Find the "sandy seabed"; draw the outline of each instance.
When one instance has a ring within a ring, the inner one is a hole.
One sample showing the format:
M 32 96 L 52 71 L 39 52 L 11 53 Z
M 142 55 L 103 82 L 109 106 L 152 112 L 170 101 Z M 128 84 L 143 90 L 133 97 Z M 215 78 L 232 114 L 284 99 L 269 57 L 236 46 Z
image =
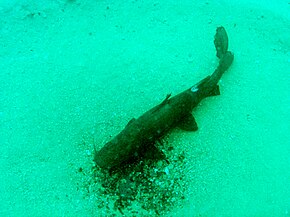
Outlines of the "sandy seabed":
M 1 170 L 0 175 L 0 216 L 122 216 L 120 211 L 97 206 L 99 198 L 87 190 L 87 184 L 91 178 L 93 146 L 99 149 L 113 136 L 117 134 L 132 117 L 136 117 L 163 100 L 167 93 L 177 94 L 213 72 L 218 63 L 213 43 L 216 27 L 223 25 L 229 34 L 229 48 L 236 56 L 233 64 L 220 83 L 221 96 L 205 99 L 193 112 L 200 128 L 195 134 L 176 130 L 166 140 L 177 150 L 185 152 L 185 162 L 182 173 L 175 172 L 174 176 L 184 175 L 188 185 L 184 193 L 186 199 L 177 207 L 173 207 L 162 216 L 209 217 L 222 216 L 277 217 L 290 216 L 290 89 L 290 52 L 290 3 L 285 0 L 272 0 L 260 2 L 247 0 L 234 2 L 229 0 L 189 1 L 140 1 L 57 0 L 45 1 L 8 1 L 0 0 L 0 7 L 0 136 L 1 140 L 0 153 Z M 172 171 L 179 171 L 177 165 Z

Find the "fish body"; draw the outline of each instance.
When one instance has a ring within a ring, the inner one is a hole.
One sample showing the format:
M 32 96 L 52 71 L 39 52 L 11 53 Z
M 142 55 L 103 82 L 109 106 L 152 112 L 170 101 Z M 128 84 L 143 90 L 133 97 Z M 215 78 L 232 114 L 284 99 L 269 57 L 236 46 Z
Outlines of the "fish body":
M 192 110 L 205 98 L 211 96 L 215 96 L 220 94 L 218 83 L 224 72 L 229 68 L 233 61 L 234 55 L 229 51 L 227 51 L 228 45 L 228 38 L 225 29 L 222 27 L 218 27 L 216 33 L 214 42 L 217 50 L 217 57 L 220 58 L 219 65 L 213 73 L 188 89 L 173 97 L 169 93 L 166 97 L 160 104 L 152 108 L 136 119 L 135 118 L 131 119 L 123 130 L 110 141 L 100 150 L 95 152 L 94 159 L 95 163 L 100 167 L 104 169 L 111 169 L 123 166 L 125 164 L 141 157 L 150 150 L 150 152 L 159 152 L 154 145 L 154 143 L 168 133 L 172 129 L 176 127 L 189 131 L 196 131 L 198 128 L 196 121 L 192 114 Z

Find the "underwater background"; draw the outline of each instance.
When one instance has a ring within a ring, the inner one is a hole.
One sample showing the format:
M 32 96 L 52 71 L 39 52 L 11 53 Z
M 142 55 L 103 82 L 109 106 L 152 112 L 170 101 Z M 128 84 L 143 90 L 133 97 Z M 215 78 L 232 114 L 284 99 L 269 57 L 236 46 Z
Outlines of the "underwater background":
M 178 1 L 152 0 L 113 1 L 103 0 L 6 0 L 0 0 L 0 162 L 0 216 L 167 216 L 206 217 L 224 216 L 241 217 L 290 217 L 290 33 L 290 2 L 285 0 L 250 1 L 217 0 L 199 1 L 188 0 Z M 123 129 L 129 120 L 136 118 L 163 100 L 168 93 L 175 95 L 191 86 L 214 71 L 218 63 L 213 42 L 213 37 L 218 26 L 224 26 L 229 36 L 229 50 L 235 54 L 235 60 L 220 82 L 221 96 L 206 98 L 193 112 L 199 126 L 198 132 L 186 132 L 176 129 L 164 140 L 173 148 L 172 153 L 182 157 L 182 162 L 173 161 L 165 170 L 166 182 L 170 183 L 170 205 L 160 213 L 155 210 L 163 205 L 158 200 L 148 199 L 144 203 L 154 203 L 154 208 L 143 210 L 144 204 L 135 203 L 121 211 L 113 207 L 114 196 L 97 193 L 98 183 L 92 172 L 94 147 L 98 150 L 109 140 Z M 173 198 L 174 193 L 183 195 Z

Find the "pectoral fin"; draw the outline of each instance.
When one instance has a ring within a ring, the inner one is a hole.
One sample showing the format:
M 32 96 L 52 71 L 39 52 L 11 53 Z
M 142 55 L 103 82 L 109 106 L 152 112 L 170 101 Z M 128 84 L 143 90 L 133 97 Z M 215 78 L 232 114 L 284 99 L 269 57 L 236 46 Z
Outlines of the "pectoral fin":
M 152 145 L 152 147 L 151 145 L 149 149 L 148 147 L 148 149 L 145 153 L 144 158 L 148 160 L 148 159 L 155 160 L 160 160 L 165 158 L 165 154 L 159 149 L 154 145 Z
M 178 126 L 183 130 L 188 131 L 194 131 L 198 130 L 198 127 L 194 117 L 193 118 L 192 114 L 187 115 L 181 122 L 180 122 Z

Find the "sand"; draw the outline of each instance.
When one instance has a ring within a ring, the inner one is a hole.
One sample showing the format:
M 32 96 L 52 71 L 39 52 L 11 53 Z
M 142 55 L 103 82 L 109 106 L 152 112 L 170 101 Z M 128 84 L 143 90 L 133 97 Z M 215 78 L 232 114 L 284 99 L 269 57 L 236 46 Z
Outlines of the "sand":
M 84 186 L 91 178 L 93 147 L 100 148 L 123 128 L 132 117 L 136 117 L 163 100 L 167 93 L 177 94 L 211 73 L 217 64 L 213 42 L 216 27 L 223 25 L 229 34 L 229 49 L 235 53 L 235 59 L 233 65 L 220 81 L 221 96 L 206 99 L 193 112 L 199 126 L 198 132 L 192 133 L 175 130 L 167 140 L 179 150 L 184 150 L 186 163 L 183 173 L 189 182 L 182 207 L 172 207 L 165 216 L 256 216 L 271 217 L 290 216 L 290 116 L 289 77 L 290 59 L 290 4 L 285 0 L 271 0 L 260 2 L 246 0 L 234 2 L 229 0 L 195 1 L 99 1 L 95 0 L 9 1 L 1 0 L 0 5 L 0 82 L 0 136 L 1 140 L 0 153 L 1 170 L 0 175 L 0 216 L 103 216 L 122 215 L 116 210 L 106 214 L 95 205 L 98 198 L 91 193 L 86 194 Z

